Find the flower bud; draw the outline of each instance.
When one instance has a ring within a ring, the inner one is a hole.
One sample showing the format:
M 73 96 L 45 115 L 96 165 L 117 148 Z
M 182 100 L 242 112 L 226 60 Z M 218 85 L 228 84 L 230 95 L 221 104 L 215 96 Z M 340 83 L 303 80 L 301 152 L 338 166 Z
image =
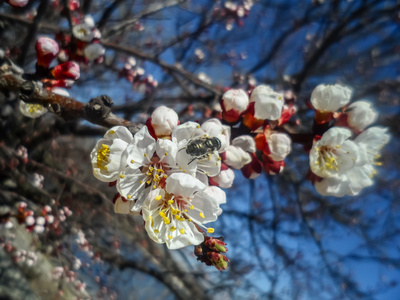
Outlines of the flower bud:
M 233 182 L 235 176 L 233 171 L 226 165 L 222 163 L 221 165 L 221 169 L 220 173 L 216 176 L 212 177 L 209 178 L 210 182 L 210 184 L 220 186 L 218 187 L 225 188 L 229 188 L 232 186 Z
M 284 104 L 284 99 L 283 94 L 275 92 L 272 88 L 266 85 L 261 85 L 256 87 L 253 91 L 251 95 L 250 101 L 255 103 L 254 106 L 254 118 L 259 119 L 266 120 L 264 119 L 273 120 L 277 120 L 281 116 L 283 104 Z
M 177 113 L 173 110 L 165 106 L 161 106 L 156 109 L 155 109 L 150 118 L 151 122 L 150 121 L 151 126 L 154 130 L 155 134 L 157 137 L 161 137 L 170 136 L 172 132 L 173 129 L 177 126 L 179 121 Z
M 225 255 L 219 253 L 213 252 L 209 252 L 207 255 L 212 264 L 220 271 L 225 270 L 227 269 L 229 260 L 228 259 Z
M 211 249 L 213 251 L 219 252 L 226 253 L 228 250 L 225 243 L 219 239 L 211 237 L 206 237 L 205 240 L 204 245 Z
M 53 68 L 51 72 L 55 79 L 68 79 L 75 80 L 79 79 L 80 75 L 80 69 L 78 64 L 74 62 L 70 61 L 69 62 L 63 63 Z
M 291 149 L 291 141 L 290 137 L 286 134 L 282 133 L 272 133 L 267 140 L 268 145 L 270 152 L 269 156 L 275 161 L 283 161 L 288 154 L 290 153 Z
M 245 165 L 251 162 L 251 158 L 250 154 L 246 152 L 242 149 L 241 148 L 231 145 L 226 148 L 224 162 L 225 163 L 229 166 L 235 169 L 240 169 Z
M 57 43 L 57 42 L 50 38 L 44 37 L 42 37 L 37 40 L 35 47 L 37 55 L 37 65 L 41 66 L 45 68 L 48 68 L 53 60 L 56 58 L 59 52 L 59 47 Z
M 346 105 L 350 100 L 351 95 L 352 91 L 348 88 L 337 84 L 333 85 L 325 85 L 321 84 L 316 87 L 312 93 L 311 98 L 311 102 L 314 108 L 319 111 L 324 112 L 335 112 L 340 108 Z
M 87 59 L 90 60 L 95 60 L 101 57 L 105 54 L 105 49 L 101 44 L 97 43 L 95 43 L 88 45 L 84 50 L 84 54 Z
M 377 112 L 372 108 L 371 103 L 364 101 L 358 101 L 353 103 L 352 103 L 346 111 L 347 115 L 347 121 L 349 126 L 353 129 L 357 131 L 362 131 L 368 126 L 372 124 L 376 120 L 377 116 Z
M 240 90 L 231 89 L 224 93 L 221 101 L 221 105 L 223 110 L 223 118 L 228 122 L 236 122 L 240 117 L 242 113 L 246 110 L 249 103 L 249 99 L 247 94 L 245 91 L 238 89 Z

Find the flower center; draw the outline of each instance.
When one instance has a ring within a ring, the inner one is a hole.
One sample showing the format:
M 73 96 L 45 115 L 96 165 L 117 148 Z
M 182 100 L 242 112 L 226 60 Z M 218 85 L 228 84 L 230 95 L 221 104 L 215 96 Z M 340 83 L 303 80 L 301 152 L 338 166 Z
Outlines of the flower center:
M 176 196 L 172 194 L 166 193 L 163 199 L 161 195 L 156 196 L 154 199 L 156 201 L 161 201 L 158 207 L 153 210 L 152 214 L 154 217 L 157 213 L 162 218 L 164 226 L 167 226 L 168 238 L 171 239 L 177 236 L 185 234 L 185 229 L 181 227 L 178 221 L 182 222 L 186 221 L 193 222 L 188 213 L 188 210 L 198 211 L 197 212 L 201 218 L 205 218 L 203 211 L 197 208 L 190 202 L 190 198 L 184 198 L 180 196 Z M 162 228 L 154 228 L 154 222 L 153 217 L 150 217 L 151 225 L 155 234 L 159 234 Z M 200 224 L 194 220 L 194 222 L 204 228 L 210 233 L 214 232 L 214 228 L 206 228 L 204 225 Z
M 157 163 L 152 163 L 147 167 L 143 168 L 142 171 L 145 175 L 145 181 L 147 186 L 152 185 L 153 189 L 157 188 L 160 184 L 162 188 L 163 187 L 164 187 L 167 176 L 164 171 L 161 164 Z M 143 184 L 143 181 L 139 182 Z
M 337 157 L 332 148 L 328 146 L 323 146 L 320 148 L 316 150 L 319 152 L 318 159 L 316 162 L 317 166 L 318 164 L 320 168 L 322 171 L 323 169 L 330 170 L 338 171 L 339 167 L 337 160 Z
M 101 169 L 102 170 L 107 170 L 106 164 L 107 165 L 109 161 L 110 150 L 108 145 L 102 144 L 102 147 L 98 150 L 97 159 L 97 168 Z
M 42 110 L 43 108 L 43 106 L 38 104 L 28 104 L 28 109 L 29 113 L 31 113 L 32 114 Z

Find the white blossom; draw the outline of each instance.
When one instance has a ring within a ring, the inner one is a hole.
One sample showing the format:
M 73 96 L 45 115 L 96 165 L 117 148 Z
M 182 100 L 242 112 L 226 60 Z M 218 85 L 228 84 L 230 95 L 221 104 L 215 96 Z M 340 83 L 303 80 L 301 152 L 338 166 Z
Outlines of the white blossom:
M 324 133 L 321 139 L 313 144 L 313 146 L 310 152 L 310 168 L 313 173 L 320 177 L 339 177 L 355 166 L 358 159 L 358 145 L 349 139 L 352 134 L 349 129 L 341 127 L 333 127 Z
M 316 87 L 312 93 L 311 98 L 311 102 L 315 109 L 322 112 L 335 112 L 340 108 L 346 105 L 350 100 L 351 95 L 352 91 L 348 88 L 337 84 L 333 85 L 327 85 L 321 84 Z
M 97 43 L 93 43 L 85 47 L 84 52 L 85 57 L 89 60 L 95 60 L 99 58 L 105 54 L 105 49 L 101 44 Z
M 23 102 L 25 101 L 20 100 L 20 105 L 19 105 L 21 113 L 25 116 L 28 117 L 33 118 L 37 118 L 43 115 L 48 112 L 47 107 L 46 109 L 43 105 L 37 104 L 32 104 Z
M 92 29 L 93 27 L 88 25 L 88 24 L 83 23 L 81 24 L 80 24 L 73 26 L 72 31 L 74 37 L 79 40 L 85 42 L 91 42 L 94 38 L 94 32 L 93 34 Z
M 150 134 L 146 126 L 144 126 L 135 135 L 132 142 L 127 149 L 126 165 L 129 167 L 119 173 L 117 187 L 120 194 L 126 199 L 131 201 L 136 200 L 132 207 L 132 211 L 139 212 L 144 201 L 151 190 L 164 187 L 165 181 L 170 174 L 181 171 L 177 165 L 176 159 L 178 147 L 176 142 L 166 139 L 159 139 L 156 141 Z M 187 170 L 181 170 L 187 172 Z
M 254 118 L 260 119 L 277 120 L 281 115 L 284 102 L 284 98 L 282 93 L 277 93 L 270 87 L 266 85 L 258 85 L 253 91 L 251 95 L 250 101 L 255 102 L 254 111 Z
M 351 128 L 357 131 L 361 131 L 373 123 L 374 123 L 377 118 L 377 112 L 373 108 L 370 102 L 364 101 L 358 101 L 351 104 L 346 111 L 348 124 Z
M 291 152 L 291 140 L 289 136 L 287 134 L 283 133 L 273 133 L 268 137 L 267 141 L 270 152 L 269 157 L 275 161 L 283 161 L 287 155 Z
M 175 173 L 167 178 L 165 189 L 155 189 L 148 194 L 142 208 L 143 217 L 146 223 L 145 227 L 151 239 L 158 243 L 166 243 L 168 248 L 173 249 L 178 249 L 190 245 L 197 245 L 203 242 L 204 238 L 203 234 L 199 232 L 194 224 L 204 228 L 211 234 L 215 229 L 205 227 L 204 224 L 217 220 L 220 201 L 212 197 L 209 193 L 205 192 L 206 186 L 194 177 L 190 175 L 182 173 Z
M 176 126 L 172 133 L 172 140 L 178 143 L 178 150 L 176 162 L 180 170 L 189 174 L 196 175 L 196 177 L 201 177 L 198 175 L 203 174 L 207 176 L 215 176 L 220 172 L 221 164 L 221 159 L 217 150 L 214 151 L 203 158 L 197 158 L 186 152 L 186 145 L 192 140 L 200 139 L 210 137 L 216 137 L 214 134 L 221 138 L 221 146 L 224 141 L 221 136 L 226 136 L 231 133 L 224 133 L 224 127 L 216 125 L 219 129 L 214 131 L 210 131 L 212 135 L 207 134 L 200 125 L 194 122 L 186 122 L 186 123 Z M 205 129 L 209 131 L 208 124 Z M 210 127 L 213 127 L 217 124 L 215 123 Z
M 121 171 L 126 167 L 125 160 L 127 155 L 126 150 L 129 144 L 133 139 L 132 135 L 126 127 L 120 126 L 116 126 L 107 131 L 103 139 L 100 139 L 91 153 L 91 159 L 94 176 L 98 179 L 105 182 L 111 182 L 117 180 Z

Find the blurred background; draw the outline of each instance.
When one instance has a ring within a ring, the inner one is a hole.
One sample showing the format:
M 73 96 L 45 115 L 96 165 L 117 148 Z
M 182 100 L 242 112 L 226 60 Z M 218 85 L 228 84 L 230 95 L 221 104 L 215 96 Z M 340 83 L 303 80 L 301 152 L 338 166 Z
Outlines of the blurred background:
M 35 42 L 39 37 L 46 36 L 57 40 L 62 50 L 59 61 L 66 55 L 80 63 L 80 77 L 69 90 L 70 96 L 84 103 L 104 93 L 114 100 L 113 112 L 126 119 L 143 124 L 156 107 L 164 104 L 178 112 L 181 121 L 194 120 L 201 122 L 218 114 L 218 105 L 225 88 L 248 88 L 258 84 L 267 84 L 294 100 L 298 108 L 294 121 L 286 130 L 304 134 L 311 130 L 314 114 L 307 106 L 312 90 L 319 84 L 342 84 L 353 88 L 352 101 L 364 99 L 373 103 L 380 114 L 376 124 L 390 128 L 391 140 L 384 149 L 374 187 L 365 188 L 358 196 L 338 198 L 319 196 L 307 178 L 309 166 L 308 155 L 301 145 L 294 144 L 283 171 L 277 175 L 261 174 L 256 180 L 248 180 L 237 170 L 233 188 L 226 189 L 227 203 L 222 205 L 223 213 L 213 225 L 217 234 L 225 237 L 230 261 L 228 271 L 220 272 L 197 261 L 192 248 L 172 251 L 151 241 L 145 232 L 142 218 L 115 214 L 112 201 L 116 190 L 93 178 L 89 153 L 107 129 L 78 119 L 67 121 L 48 113 L 37 119 L 26 118 L 19 110 L 18 94 L 12 91 L 0 91 L 0 299 L 193 299 L 400 299 L 400 174 L 399 170 L 400 66 L 400 3 L 394 0 L 237 1 L 127 0 L 104 1 L 100 0 L 31 0 L 22 7 L 13 7 L 11 1 L 0 2 L 0 52 L 28 73 L 34 73 L 36 61 Z M 68 45 L 72 24 L 88 24 L 105 51 L 95 58 L 82 51 L 80 44 Z

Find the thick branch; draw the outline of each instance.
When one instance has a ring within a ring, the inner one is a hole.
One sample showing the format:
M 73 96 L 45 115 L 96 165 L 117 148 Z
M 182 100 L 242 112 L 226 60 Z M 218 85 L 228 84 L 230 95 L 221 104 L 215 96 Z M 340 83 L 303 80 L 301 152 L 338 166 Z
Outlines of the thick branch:
M 112 101 L 109 97 L 103 96 L 93 99 L 87 104 L 78 101 L 73 98 L 55 94 L 43 87 L 40 82 L 24 80 L 21 73 L 8 59 L 0 61 L 0 91 L 5 92 L 14 92 L 19 93 L 21 99 L 26 102 L 43 105 L 56 114 L 66 120 L 81 119 L 85 119 L 94 124 L 100 125 L 109 128 L 119 125 L 127 127 L 131 132 L 135 133 L 140 129 L 141 124 L 134 123 L 127 120 L 123 119 L 112 113 L 110 108 Z

